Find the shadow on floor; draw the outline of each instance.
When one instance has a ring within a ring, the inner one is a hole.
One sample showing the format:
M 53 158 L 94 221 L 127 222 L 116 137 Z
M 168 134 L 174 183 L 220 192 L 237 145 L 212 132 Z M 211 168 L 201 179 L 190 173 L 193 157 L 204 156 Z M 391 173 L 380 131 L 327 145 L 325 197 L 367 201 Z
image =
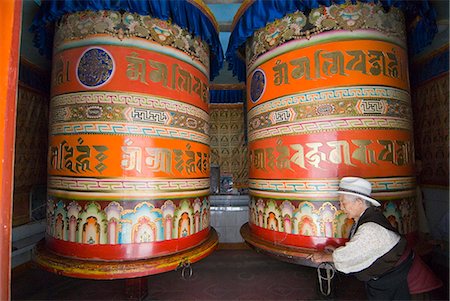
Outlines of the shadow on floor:
M 365 300 L 365 294 L 363 284 L 351 276 L 336 273 L 334 284 L 331 297 L 325 297 L 320 294 L 318 287 L 317 272 L 315 268 L 301 266 L 283 262 L 248 249 L 246 250 L 217 250 L 206 258 L 192 265 L 193 269 L 193 276 L 187 280 L 182 279 L 180 270 L 149 276 L 146 282 L 148 286 L 148 294 L 144 300 L 328 300 Z M 90 280 L 65 277 L 44 271 L 34 265 L 12 274 L 12 300 L 133 300 L 126 294 L 125 285 L 125 280 Z M 437 295 L 430 300 L 448 300 L 448 292 L 442 299 Z

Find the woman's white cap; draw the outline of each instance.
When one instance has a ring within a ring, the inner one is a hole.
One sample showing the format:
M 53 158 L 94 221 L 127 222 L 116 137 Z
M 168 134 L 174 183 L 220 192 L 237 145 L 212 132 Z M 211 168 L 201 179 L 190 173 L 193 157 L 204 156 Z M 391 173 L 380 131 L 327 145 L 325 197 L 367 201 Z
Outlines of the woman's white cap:
M 339 185 L 338 194 L 345 194 L 354 195 L 359 197 L 370 202 L 375 206 L 381 206 L 381 204 L 376 200 L 370 197 L 372 189 L 370 182 L 362 178 L 356 177 L 343 177 L 340 181 Z

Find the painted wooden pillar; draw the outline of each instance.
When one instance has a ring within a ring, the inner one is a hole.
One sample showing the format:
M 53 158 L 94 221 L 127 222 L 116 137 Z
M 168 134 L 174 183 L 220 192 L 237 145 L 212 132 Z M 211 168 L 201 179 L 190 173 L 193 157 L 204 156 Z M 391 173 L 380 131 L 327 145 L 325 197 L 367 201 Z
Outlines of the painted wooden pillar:
M 0 72 L 0 114 L 2 117 L 0 124 L 0 131 L 2 134 L 2 143 L 0 143 L 0 158 L 2 158 L 0 165 L 0 234 L 0 258 L 1 262 L 0 275 L 0 300 L 10 300 L 11 274 L 11 249 L 12 205 L 13 173 L 16 109 L 20 40 L 22 13 L 22 1 L 9 0 L 2 2 L 2 16 L 0 19 L 0 27 L 4 30 L 0 36 Z
M 385 215 L 401 233 L 409 235 L 415 231 L 415 177 L 413 171 L 413 153 L 412 121 L 404 18 L 401 11 L 393 7 L 386 11 L 379 5 L 357 2 L 356 4 L 334 5 L 312 9 L 308 15 L 299 11 L 285 16 L 256 31 L 246 42 L 248 129 L 250 160 L 250 229 L 253 235 L 277 245 L 310 248 L 321 248 L 326 244 L 342 244 L 348 236 L 352 223 L 340 209 L 336 193 L 338 181 L 342 176 L 361 176 L 373 183 L 373 197 L 380 201 Z
M 210 231 L 209 220 L 209 117 L 208 111 L 209 49 L 207 44 L 176 24 L 151 17 L 127 12 L 105 11 L 85 11 L 65 15 L 56 25 L 53 57 L 48 162 L 47 247 L 58 255 L 86 260 L 105 260 L 109 261 L 145 259 L 169 255 L 192 248 L 206 240 Z

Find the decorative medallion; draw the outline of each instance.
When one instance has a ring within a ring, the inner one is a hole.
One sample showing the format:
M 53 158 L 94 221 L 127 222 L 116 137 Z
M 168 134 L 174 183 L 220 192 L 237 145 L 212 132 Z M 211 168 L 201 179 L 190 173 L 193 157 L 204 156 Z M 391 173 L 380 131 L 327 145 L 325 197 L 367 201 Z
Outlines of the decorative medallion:
M 254 72 L 251 79 L 250 94 L 251 99 L 253 103 L 256 103 L 261 98 L 264 93 L 266 85 L 266 77 L 263 71 L 259 69 L 258 69 L 254 71 Z
M 317 117 L 318 116 L 330 115 L 334 113 L 335 113 L 336 109 L 334 105 L 329 103 L 324 103 L 326 104 L 320 104 L 316 107 L 315 108 Z
M 87 88 L 96 88 L 101 86 L 107 83 L 112 77 L 114 70 L 114 62 L 112 56 L 105 50 L 101 48 L 90 48 L 82 54 L 77 66 L 77 78 L 81 84 Z
M 86 117 L 89 119 L 98 119 L 102 117 L 103 109 L 101 106 L 88 106 L 86 109 Z

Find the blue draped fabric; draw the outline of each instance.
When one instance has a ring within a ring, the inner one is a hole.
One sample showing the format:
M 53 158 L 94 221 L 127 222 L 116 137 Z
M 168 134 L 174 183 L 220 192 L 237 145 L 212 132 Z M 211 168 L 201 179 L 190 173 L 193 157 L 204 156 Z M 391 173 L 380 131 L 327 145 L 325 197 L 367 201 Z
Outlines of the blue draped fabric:
M 412 86 L 416 86 L 421 84 L 435 77 L 440 76 L 444 74 L 449 72 L 449 54 L 448 49 L 437 54 L 432 56 L 432 58 L 428 60 L 425 64 L 421 65 L 420 72 L 414 72 L 415 69 L 413 64 L 410 80 Z
M 243 103 L 245 100 L 244 90 L 210 90 L 210 103 L 223 103 L 227 104 L 238 103 Z
M 213 23 L 197 5 L 187 0 L 167 1 L 169 0 L 44 0 L 39 11 L 35 17 L 30 30 L 35 33 L 34 44 L 39 50 L 41 54 L 51 58 L 53 43 L 53 33 L 49 29 L 50 24 L 60 19 L 63 15 L 80 11 L 89 10 L 93 11 L 106 10 L 119 11 L 121 10 L 142 15 L 147 15 L 164 20 L 169 20 L 190 32 L 195 36 L 198 36 L 210 46 L 210 78 L 212 80 L 217 75 L 222 66 L 224 58 L 223 52 L 217 31 Z
M 246 71 L 245 58 L 241 57 L 238 52 L 239 48 L 244 45 L 248 38 L 252 36 L 254 32 L 279 18 L 296 11 L 301 11 L 307 13 L 312 9 L 318 8 L 320 6 L 329 6 L 333 4 L 342 4 L 346 2 L 345 0 L 253 0 L 237 21 L 231 34 L 226 54 L 226 59 L 229 64 L 229 68 L 240 81 L 246 81 Z M 437 26 L 435 21 L 436 15 L 434 9 L 429 5 L 428 0 L 412 1 L 414 0 L 361 0 L 358 2 L 379 3 L 386 9 L 392 7 L 396 7 L 402 10 L 405 14 L 407 24 L 419 17 L 417 22 L 410 33 L 408 33 L 408 48 L 411 55 L 418 53 L 425 47 L 430 44 L 437 31 Z M 358 1 L 350 0 L 354 4 Z

